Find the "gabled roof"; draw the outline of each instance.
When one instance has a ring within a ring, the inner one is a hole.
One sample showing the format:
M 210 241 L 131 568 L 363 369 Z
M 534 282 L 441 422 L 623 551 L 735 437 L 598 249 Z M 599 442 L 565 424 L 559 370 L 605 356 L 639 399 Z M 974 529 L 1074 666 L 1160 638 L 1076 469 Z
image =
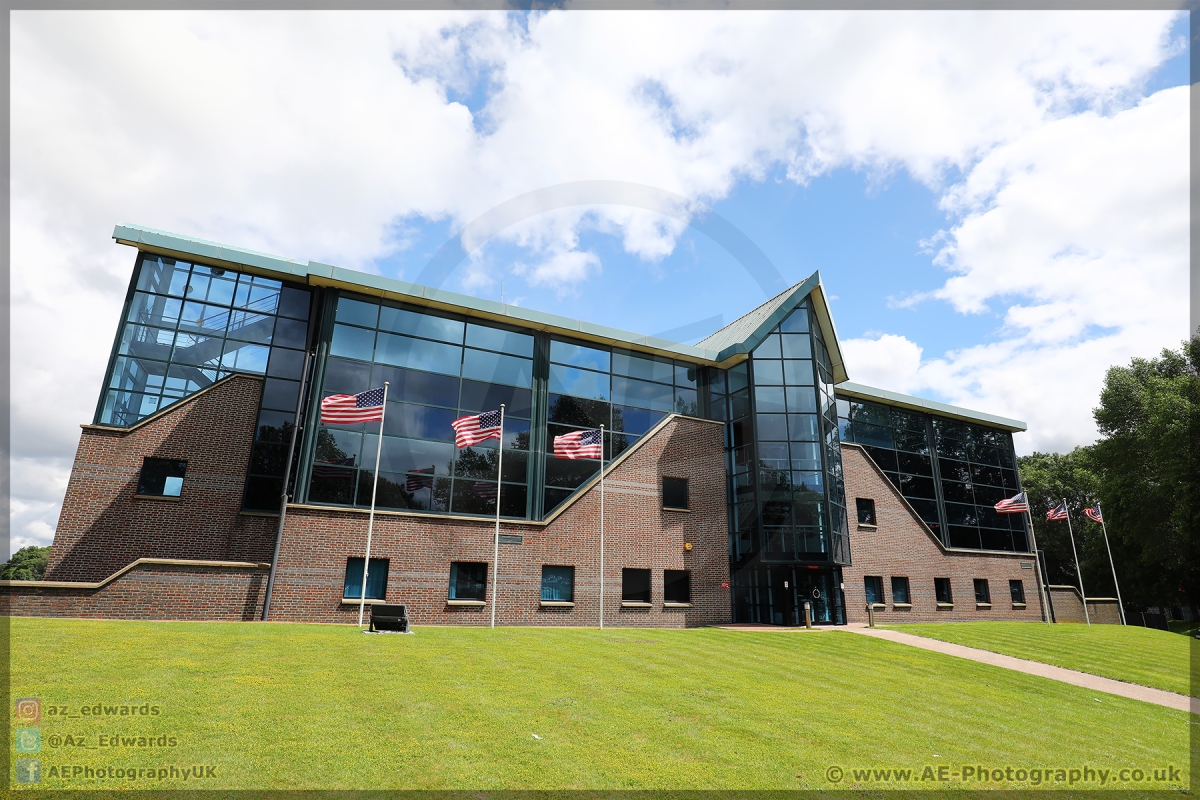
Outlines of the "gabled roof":
M 847 378 L 818 272 L 693 346 L 560 316 L 311 261 L 289 259 L 135 225 L 123 224 L 115 226 L 113 239 L 147 252 L 183 259 L 196 258 L 220 266 L 282 280 L 339 288 L 362 294 L 406 302 L 614 346 L 726 367 L 743 359 L 760 343 L 763 336 L 812 293 L 814 304 L 830 355 L 836 383 Z
M 808 297 L 812 296 L 819 325 L 829 353 L 835 384 L 848 379 L 832 318 L 818 270 L 805 280 L 787 289 L 699 342 L 695 346 L 719 351 L 725 358 L 752 352 L 771 331 Z

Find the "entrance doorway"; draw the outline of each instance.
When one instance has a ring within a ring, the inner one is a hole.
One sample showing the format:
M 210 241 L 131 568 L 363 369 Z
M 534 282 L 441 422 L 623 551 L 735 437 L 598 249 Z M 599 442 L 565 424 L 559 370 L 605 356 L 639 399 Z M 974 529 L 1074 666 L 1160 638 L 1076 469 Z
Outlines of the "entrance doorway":
M 804 603 L 810 604 L 813 625 L 846 624 L 840 588 L 840 569 L 836 567 L 799 564 L 760 565 L 739 569 L 734 575 L 734 602 L 733 613 L 735 622 L 753 622 L 785 626 L 799 626 L 804 624 Z

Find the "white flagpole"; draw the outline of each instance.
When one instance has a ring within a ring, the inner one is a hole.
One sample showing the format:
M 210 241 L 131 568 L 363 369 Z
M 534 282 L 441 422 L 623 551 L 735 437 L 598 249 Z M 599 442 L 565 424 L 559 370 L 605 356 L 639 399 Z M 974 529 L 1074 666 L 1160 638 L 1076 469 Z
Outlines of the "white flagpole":
M 380 428 L 377 450 L 377 455 L 373 480 L 371 506 L 369 518 L 368 532 L 361 591 L 358 625 L 361 629 L 364 613 L 369 561 L 373 529 L 373 520 L 375 511 L 376 495 L 380 458 L 382 447 L 384 419 L 386 411 L 386 404 L 389 382 L 385 381 L 384 388 L 383 407 L 381 411 Z
M 490 626 L 494 630 L 495 624 L 496 608 L 498 597 L 498 549 L 500 530 L 500 498 L 503 450 L 504 415 L 505 405 L 500 404 L 500 440 L 497 479 L 496 510 L 494 542 L 493 574 L 492 581 L 493 586 L 492 593 L 491 621 Z
M 1110 562 L 1110 566 L 1114 580 L 1114 586 L 1117 594 L 1119 615 L 1123 626 L 1127 624 L 1126 622 L 1116 574 L 1106 529 L 1106 525 L 1103 521 L 1103 513 L 1099 501 L 1097 501 L 1096 508 L 1100 513 L 1102 529 L 1106 545 L 1106 549 Z
M 1071 541 L 1079 583 L 1080 592 L 1085 614 L 1085 618 L 1090 628 L 1090 615 L 1087 608 L 1087 603 L 1082 580 L 1082 575 L 1078 559 L 1077 552 L 1073 536 L 1073 532 L 1069 515 L 1069 510 L 1066 505 L 1066 500 L 1064 497 L 1063 504 L 1064 509 L 1067 509 L 1066 519 L 1068 523 L 1069 534 Z
M 1030 507 L 1030 502 L 1026 491 L 1025 496 L 1026 514 L 1029 521 L 1030 541 L 1032 546 L 1036 576 L 1036 583 L 1038 587 L 1039 601 L 1042 606 L 1042 612 L 1045 622 L 1049 625 L 1051 624 L 1050 613 L 1046 595 L 1049 591 L 1043 587 L 1043 574 L 1037 547 Z
M 604 511 L 605 506 L 604 461 L 604 425 L 600 425 L 601 456 L 600 461 L 600 608 L 599 612 L 600 616 L 599 626 L 602 630 L 604 626 Z

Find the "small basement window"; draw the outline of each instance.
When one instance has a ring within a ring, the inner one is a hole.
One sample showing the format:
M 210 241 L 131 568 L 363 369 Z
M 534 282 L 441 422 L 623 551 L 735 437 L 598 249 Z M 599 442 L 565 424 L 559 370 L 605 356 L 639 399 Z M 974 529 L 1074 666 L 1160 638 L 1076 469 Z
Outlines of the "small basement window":
M 874 500 L 869 498 L 856 498 L 858 522 L 861 525 L 877 525 Z
M 1025 595 L 1022 580 L 1009 580 L 1010 587 L 1011 601 L 1015 604 L 1025 604 Z
M 452 562 L 451 567 L 449 589 L 449 600 L 459 600 L 485 601 L 487 585 L 487 563 L 465 562 Z
M 365 596 L 366 600 L 385 600 L 389 559 L 380 558 L 370 558 L 367 580 L 367 588 Z M 364 559 L 360 557 L 349 557 L 347 561 L 343 598 L 348 599 L 358 599 L 362 598 L 363 563 Z
M 908 577 L 899 577 L 893 576 L 891 579 L 891 585 L 893 600 L 893 604 L 910 604 L 909 585 Z
M 663 507 L 667 509 L 684 510 L 689 509 L 688 482 L 687 478 L 663 477 Z
M 146 457 L 143 461 L 143 465 L 139 478 L 137 494 L 147 496 L 180 497 L 187 464 L 187 460 L 176 460 Z
M 935 578 L 935 590 L 936 602 L 944 604 L 953 604 L 953 599 L 951 587 L 951 583 L 949 578 Z
M 690 576 L 688 570 L 664 570 L 664 602 L 671 603 L 687 604 L 691 602 L 690 595 Z
M 974 579 L 974 587 L 976 602 L 982 604 L 990 604 L 990 593 L 987 579 Z
M 624 568 L 622 572 L 622 601 L 628 603 L 651 603 L 651 589 L 650 585 L 651 573 L 650 569 L 638 569 Z

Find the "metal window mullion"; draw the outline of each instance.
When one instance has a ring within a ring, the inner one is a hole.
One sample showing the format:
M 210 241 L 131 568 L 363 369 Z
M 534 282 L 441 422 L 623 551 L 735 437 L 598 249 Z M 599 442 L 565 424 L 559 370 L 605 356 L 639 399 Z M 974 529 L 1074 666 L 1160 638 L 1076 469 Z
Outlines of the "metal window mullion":
M 314 302 L 312 313 L 318 314 L 317 319 L 309 321 L 320 331 L 316 338 L 316 345 L 305 414 L 306 419 L 312 419 L 314 423 L 306 425 L 303 434 L 303 443 L 297 464 L 297 472 L 293 502 L 307 502 L 311 481 L 311 466 L 315 452 L 316 440 L 319 427 L 314 410 L 318 407 L 326 369 L 333 329 L 334 313 L 339 292 L 327 291 L 318 311 Z M 355 497 L 357 493 L 357 472 L 355 478 Z
M 544 504 L 546 445 L 548 434 L 548 381 L 550 361 L 550 336 L 544 332 L 535 332 L 534 337 L 533 377 L 530 426 L 529 463 L 527 475 L 528 495 L 527 513 L 530 519 L 540 520 L 545 516 Z
M 145 254 L 139 251 L 136 258 L 135 265 L 127 290 L 113 343 L 110 352 L 110 356 L 93 418 L 93 424 L 100 423 L 119 348 L 126 324 L 135 291 L 145 260 Z

